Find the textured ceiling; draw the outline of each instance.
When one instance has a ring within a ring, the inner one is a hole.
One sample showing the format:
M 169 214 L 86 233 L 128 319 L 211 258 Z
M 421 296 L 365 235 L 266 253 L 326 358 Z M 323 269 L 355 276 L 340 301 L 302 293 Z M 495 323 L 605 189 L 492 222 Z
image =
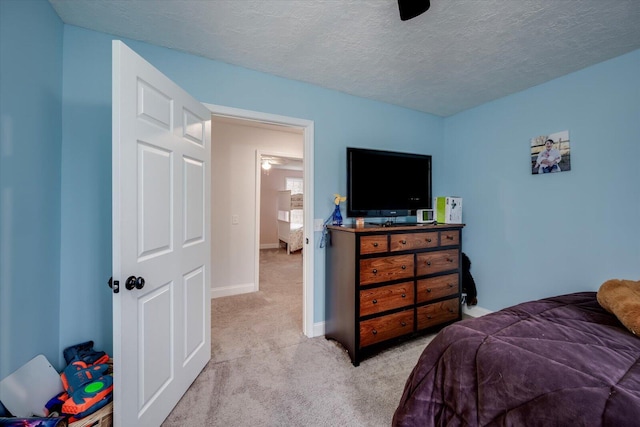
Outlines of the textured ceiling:
M 49 0 L 64 23 L 184 51 L 244 67 L 442 116 L 447 116 L 640 48 L 640 0 L 431 0 L 431 8 L 424 14 L 406 22 L 400 21 L 397 0 Z

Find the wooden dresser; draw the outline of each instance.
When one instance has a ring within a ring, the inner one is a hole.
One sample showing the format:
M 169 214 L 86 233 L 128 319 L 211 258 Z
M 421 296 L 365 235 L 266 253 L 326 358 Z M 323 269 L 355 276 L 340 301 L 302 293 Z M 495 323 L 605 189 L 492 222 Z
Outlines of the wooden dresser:
M 329 238 L 326 250 L 326 311 L 325 338 L 337 340 L 348 352 L 353 363 L 356 367 L 364 357 L 400 340 L 436 330 L 461 318 L 461 234 L 463 225 L 440 224 L 436 225 L 402 226 L 383 227 L 367 225 L 363 227 L 328 226 Z

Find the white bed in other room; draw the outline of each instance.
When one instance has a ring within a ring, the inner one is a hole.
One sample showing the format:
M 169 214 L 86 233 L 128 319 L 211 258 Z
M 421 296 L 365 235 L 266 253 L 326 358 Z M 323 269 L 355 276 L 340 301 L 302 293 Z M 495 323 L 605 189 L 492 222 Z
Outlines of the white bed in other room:
M 303 245 L 303 194 L 291 194 L 290 190 L 278 191 L 277 209 L 278 237 L 279 241 L 286 244 L 288 254 L 302 249 Z

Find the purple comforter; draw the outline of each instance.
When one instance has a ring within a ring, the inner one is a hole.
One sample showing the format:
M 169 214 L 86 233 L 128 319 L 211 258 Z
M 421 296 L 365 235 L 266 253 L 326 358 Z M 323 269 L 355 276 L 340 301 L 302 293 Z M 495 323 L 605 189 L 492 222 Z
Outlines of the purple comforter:
M 393 426 L 491 426 L 640 426 L 640 337 L 633 335 L 613 316 L 599 306 L 595 292 L 582 292 L 525 303 L 478 318 L 460 321 L 443 329 L 425 349 L 407 381 L 402 397 L 393 419 Z

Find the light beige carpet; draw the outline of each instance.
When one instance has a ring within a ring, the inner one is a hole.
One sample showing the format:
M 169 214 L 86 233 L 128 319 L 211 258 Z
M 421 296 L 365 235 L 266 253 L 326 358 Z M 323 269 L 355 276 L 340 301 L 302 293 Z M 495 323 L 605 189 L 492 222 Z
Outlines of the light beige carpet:
M 261 250 L 260 259 L 260 292 L 212 300 L 212 359 L 163 424 L 164 427 L 207 426 L 389 426 L 407 377 L 432 335 L 410 341 L 362 361 L 359 367 L 353 367 L 348 356 L 339 345 L 322 337 L 309 339 L 302 334 L 302 254 L 287 255 L 284 249 Z

